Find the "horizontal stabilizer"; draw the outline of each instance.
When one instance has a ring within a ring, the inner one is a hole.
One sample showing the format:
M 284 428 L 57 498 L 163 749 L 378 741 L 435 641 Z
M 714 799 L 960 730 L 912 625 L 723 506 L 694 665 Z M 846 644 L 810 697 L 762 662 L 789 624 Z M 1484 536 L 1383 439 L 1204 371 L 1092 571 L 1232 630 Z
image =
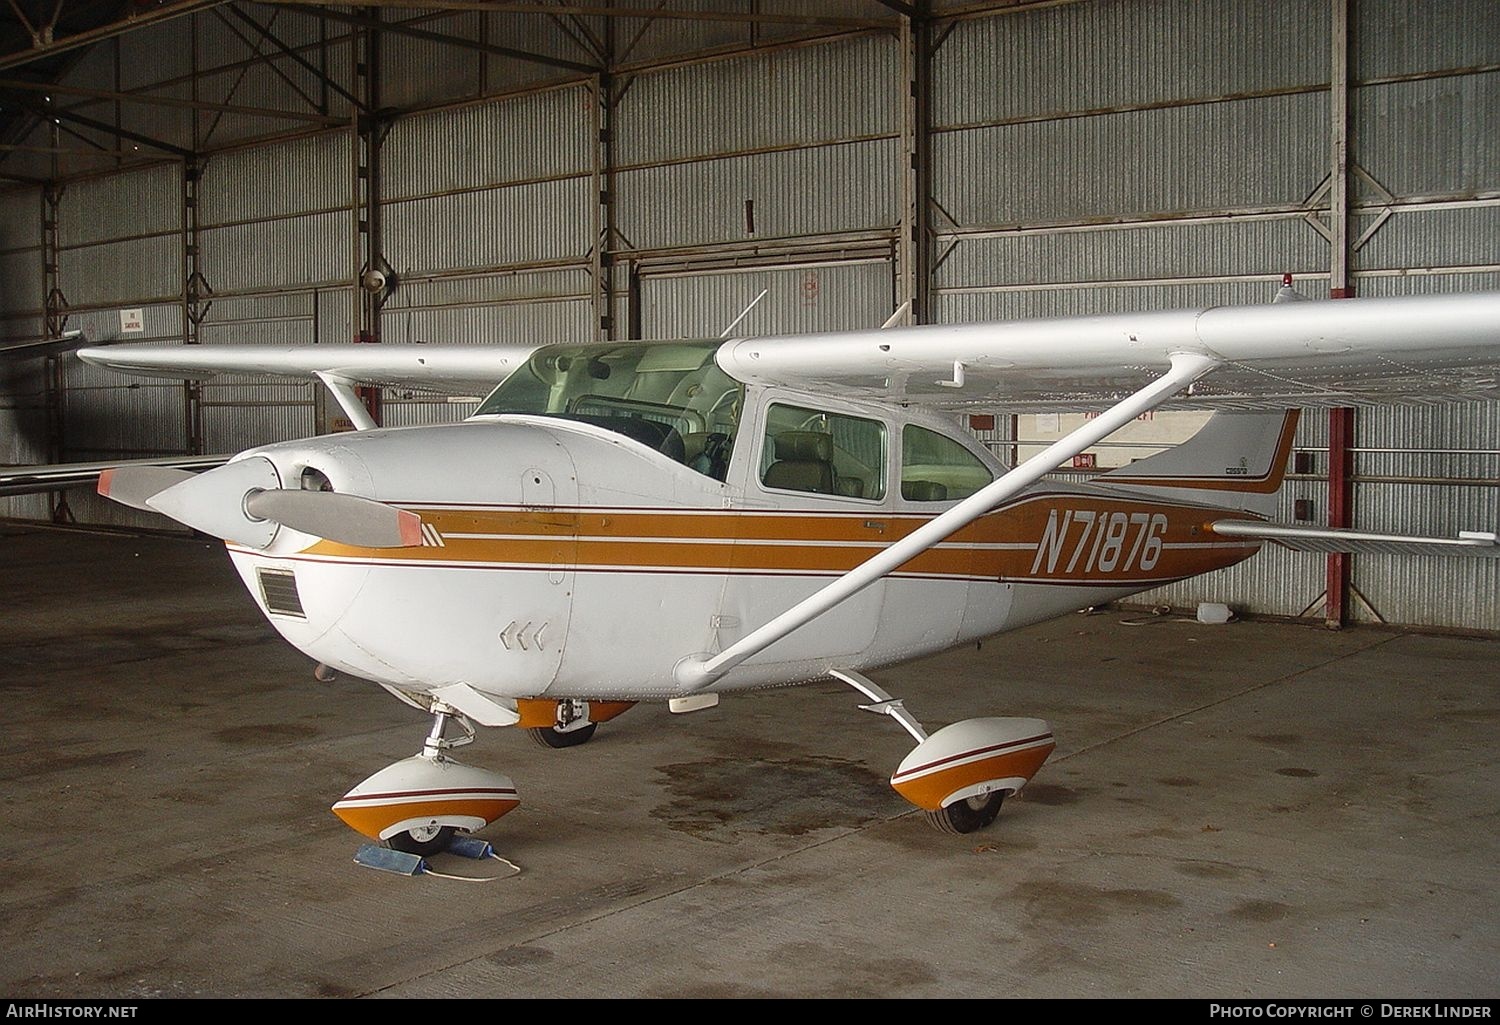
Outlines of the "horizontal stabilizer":
M 1292 550 L 1331 553 L 1384 554 L 1425 554 L 1490 558 L 1500 558 L 1500 540 L 1495 532 L 1465 531 L 1455 538 L 1447 538 L 1377 533 L 1344 528 L 1326 528 L 1248 521 L 1225 520 L 1210 524 L 1211 531 L 1222 536 L 1261 539 L 1272 541 Z

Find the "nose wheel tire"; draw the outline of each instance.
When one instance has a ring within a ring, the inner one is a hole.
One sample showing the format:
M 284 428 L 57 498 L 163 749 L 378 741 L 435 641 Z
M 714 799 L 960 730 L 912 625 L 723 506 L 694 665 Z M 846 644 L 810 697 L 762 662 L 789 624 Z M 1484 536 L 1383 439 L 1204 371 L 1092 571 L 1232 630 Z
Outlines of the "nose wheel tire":
M 455 828 L 451 826 L 430 825 L 394 834 L 384 841 L 387 846 L 395 850 L 420 856 L 426 856 L 438 853 L 446 849 L 455 832 Z
M 936 829 L 945 833 L 959 835 L 971 833 L 989 826 L 997 817 L 1004 799 L 1004 792 L 996 791 L 989 794 L 959 800 L 940 810 L 926 812 L 927 821 Z
M 528 731 L 536 743 L 544 747 L 555 749 L 567 748 L 582 745 L 591 739 L 597 728 L 598 723 L 590 723 L 585 726 L 564 732 L 552 727 L 529 728 Z

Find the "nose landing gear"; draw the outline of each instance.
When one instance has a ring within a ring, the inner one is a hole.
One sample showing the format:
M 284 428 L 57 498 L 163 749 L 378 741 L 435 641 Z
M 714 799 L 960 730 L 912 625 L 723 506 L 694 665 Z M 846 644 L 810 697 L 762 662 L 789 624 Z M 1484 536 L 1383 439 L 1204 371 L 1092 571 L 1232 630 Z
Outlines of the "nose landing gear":
M 445 849 L 457 831 L 477 831 L 517 807 L 520 799 L 509 776 L 465 765 L 447 756 L 447 750 L 474 742 L 474 729 L 458 710 L 435 700 L 430 709 L 436 719 L 420 754 L 393 763 L 361 782 L 332 807 L 333 812 L 354 830 L 399 851 L 425 856 Z M 452 739 L 444 736 L 451 721 L 463 729 L 463 735 Z

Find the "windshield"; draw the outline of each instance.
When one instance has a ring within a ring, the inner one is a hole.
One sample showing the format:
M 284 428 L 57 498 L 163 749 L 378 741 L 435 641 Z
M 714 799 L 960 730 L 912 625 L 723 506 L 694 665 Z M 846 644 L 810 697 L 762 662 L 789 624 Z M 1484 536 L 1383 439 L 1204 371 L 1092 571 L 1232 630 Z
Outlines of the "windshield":
M 636 343 L 549 347 L 537 352 L 493 391 L 477 409 L 475 416 L 514 413 L 552 416 L 589 423 L 637 440 L 683 464 L 722 482 L 725 478 L 742 404 L 743 386 L 723 373 L 712 358 L 720 343 L 713 341 L 689 343 Z

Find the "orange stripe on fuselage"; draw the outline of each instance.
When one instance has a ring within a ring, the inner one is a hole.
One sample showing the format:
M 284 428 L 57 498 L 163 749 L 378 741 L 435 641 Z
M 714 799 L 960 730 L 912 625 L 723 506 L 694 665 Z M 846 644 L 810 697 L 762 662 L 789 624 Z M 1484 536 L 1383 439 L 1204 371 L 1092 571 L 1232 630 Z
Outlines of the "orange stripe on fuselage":
M 394 549 L 365 549 L 321 540 L 302 554 L 319 559 L 420 565 L 573 568 L 631 571 L 833 575 L 847 571 L 929 521 L 930 517 L 862 509 L 837 514 L 724 510 L 529 510 L 521 508 L 450 508 L 407 504 L 443 536 L 443 545 Z M 1110 585 L 1178 579 L 1230 565 L 1254 553 L 1260 543 L 1215 538 L 1205 525 L 1222 516 L 1244 514 L 1167 503 L 1063 493 L 1028 497 L 985 516 L 900 567 L 898 575 Z

